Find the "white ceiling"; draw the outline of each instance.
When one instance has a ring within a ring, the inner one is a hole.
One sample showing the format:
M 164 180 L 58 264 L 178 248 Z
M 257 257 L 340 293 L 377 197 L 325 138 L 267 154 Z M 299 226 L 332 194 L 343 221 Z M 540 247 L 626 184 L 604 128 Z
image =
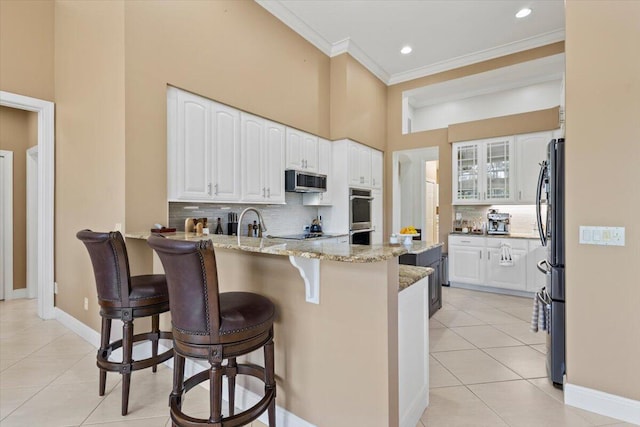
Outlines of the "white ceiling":
M 515 52 L 564 40 L 564 0 L 255 0 L 262 6 L 330 57 L 347 52 L 365 66 L 386 84 L 393 84 Z M 533 9 L 532 14 L 522 19 L 515 18 L 515 13 L 524 6 Z M 400 55 L 400 48 L 407 44 L 414 48 L 410 55 Z

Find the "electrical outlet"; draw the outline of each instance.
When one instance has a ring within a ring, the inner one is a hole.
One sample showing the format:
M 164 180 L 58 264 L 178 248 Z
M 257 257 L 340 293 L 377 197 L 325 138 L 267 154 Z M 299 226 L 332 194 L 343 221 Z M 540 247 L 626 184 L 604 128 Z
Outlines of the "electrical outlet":
M 122 224 L 120 223 L 116 223 L 114 229 L 116 231 L 117 231 L 121 232 L 122 230 Z
M 87 311 L 88 311 L 89 307 L 89 301 L 87 297 L 85 297 L 84 300 L 84 310 Z
M 56 282 L 54 282 L 54 294 L 58 294 L 58 283 Z

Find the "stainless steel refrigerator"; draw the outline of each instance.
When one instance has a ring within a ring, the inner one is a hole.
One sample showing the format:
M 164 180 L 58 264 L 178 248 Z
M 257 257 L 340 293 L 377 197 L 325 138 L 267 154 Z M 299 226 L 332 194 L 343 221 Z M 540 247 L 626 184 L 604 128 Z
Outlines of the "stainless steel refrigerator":
M 564 138 L 553 139 L 548 145 L 547 154 L 547 160 L 542 163 L 538 183 L 536 204 L 537 208 L 538 228 L 542 245 L 547 247 L 547 258 L 538 262 L 538 267 L 545 275 L 546 279 L 545 292 L 545 299 L 550 310 L 547 310 L 550 323 L 547 333 L 547 372 L 555 387 L 561 388 L 563 383 L 563 377 L 566 371 L 565 350 L 565 212 L 564 146 L 565 142 Z M 546 204 L 546 218 L 543 223 L 542 212 Z

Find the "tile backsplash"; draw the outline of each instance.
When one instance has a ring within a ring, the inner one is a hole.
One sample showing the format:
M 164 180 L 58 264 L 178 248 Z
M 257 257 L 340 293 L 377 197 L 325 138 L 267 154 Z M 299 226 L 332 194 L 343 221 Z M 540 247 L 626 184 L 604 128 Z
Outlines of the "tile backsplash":
M 301 233 L 305 225 L 309 225 L 318 214 L 318 208 L 302 205 L 302 194 L 286 192 L 285 197 L 286 205 L 267 205 L 224 203 L 217 204 L 209 203 L 169 202 L 169 227 L 174 227 L 179 231 L 183 231 L 185 220 L 189 218 L 208 218 L 208 224 L 211 234 L 216 228 L 217 218 L 221 218 L 222 226 L 225 234 L 227 233 L 228 213 L 233 212 L 239 215 L 246 207 L 253 207 L 261 211 L 267 230 L 266 234 L 273 235 L 281 235 Z M 243 220 L 243 224 L 239 226 L 241 233 L 246 234 L 248 224 L 252 224 L 257 218 L 254 212 L 248 212 Z
M 454 218 L 456 213 L 462 213 L 462 220 L 466 220 L 472 223 L 480 220 L 486 224 L 487 220 L 487 214 L 489 209 L 496 209 L 500 212 L 506 212 L 511 214 L 510 225 L 510 229 L 511 233 L 526 234 L 537 234 L 536 215 L 536 205 L 471 205 L 463 206 L 457 204 L 454 208 Z

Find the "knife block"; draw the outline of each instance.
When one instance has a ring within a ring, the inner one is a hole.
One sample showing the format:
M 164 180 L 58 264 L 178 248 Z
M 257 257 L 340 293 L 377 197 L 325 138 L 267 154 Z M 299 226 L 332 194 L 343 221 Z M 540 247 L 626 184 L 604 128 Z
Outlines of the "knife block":
M 234 223 L 227 223 L 227 229 L 228 235 L 237 235 L 238 223 L 236 222 Z

